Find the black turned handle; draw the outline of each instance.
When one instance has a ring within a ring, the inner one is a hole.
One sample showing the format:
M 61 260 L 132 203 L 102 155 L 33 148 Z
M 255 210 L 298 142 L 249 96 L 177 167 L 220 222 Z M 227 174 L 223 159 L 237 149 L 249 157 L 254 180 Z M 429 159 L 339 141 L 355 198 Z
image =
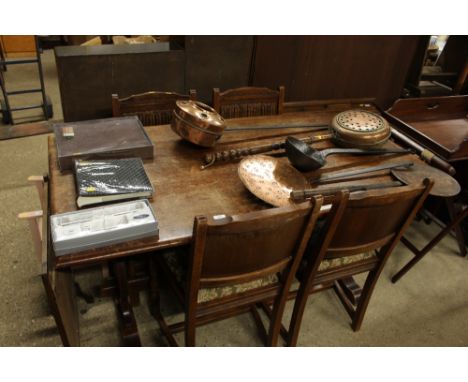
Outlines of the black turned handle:
M 205 162 L 201 169 L 204 169 L 212 165 L 216 162 L 223 162 L 239 159 L 246 156 L 251 155 L 266 153 L 271 151 L 275 151 L 284 149 L 285 145 L 285 141 L 280 141 L 268 144 L 243 148 L 227 150 L 213 153 L 206 154 L 203 160 Z M 298 139 L 304 142 L 311 143 L 318 142 L 332 138 L 332 134 L 325 134 L 321 135 L 315 135 Z

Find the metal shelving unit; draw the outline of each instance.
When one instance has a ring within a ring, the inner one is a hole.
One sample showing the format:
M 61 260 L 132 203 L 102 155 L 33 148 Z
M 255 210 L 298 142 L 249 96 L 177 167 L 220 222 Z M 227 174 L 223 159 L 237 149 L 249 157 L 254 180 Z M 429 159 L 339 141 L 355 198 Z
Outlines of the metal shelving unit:
M 5 79 L 1 70 L 0 71 L 0 86 L 3 96 L 3 100 L 0 100 L 1 110 L 3 123 L 14 125 L 13 112 L 17 111 L 41 108 L 43 110 L 44 118 L 47 120 L 53 116 L 53 108 L 50 99 L 45 92 L 44 81 L 42 69 L 42 64 L 40 54 L 40 49 L 38 36 L 35 36 L 36 56 L 35 58 L 20 59 L 7 60 L 5 59 L 0 61 L 0 66 L 5 68 L 11 65 L 30 64 L 37 64 L 40 83 L 40 88 L 27 89 L 12 91 L 7 91 L 5 83 Z M 42 103 L 15 107 L 12 108 L 9 97 L 22 94 L 33 93 L 38 93 L 40 92 L 42 96 Z

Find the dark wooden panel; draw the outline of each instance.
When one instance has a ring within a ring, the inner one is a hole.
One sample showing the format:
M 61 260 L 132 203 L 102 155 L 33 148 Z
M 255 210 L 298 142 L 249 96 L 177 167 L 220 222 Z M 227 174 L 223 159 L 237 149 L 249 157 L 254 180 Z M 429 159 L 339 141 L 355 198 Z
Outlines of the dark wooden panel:
M 410 65 L 407 76 L 406 81 L 406 85 L 410 84 L 414 87 L 417 87 L 419 84 L 428 46 L 430 41 L 430 36 L 420 36 L 415 51 L 414 56 Z
M 213 88 L 218 87 L 221 91 L 248 85 L 249 79 L 254 36 L 185 36 L 186 68 L 185 72 L 186 80 L 186 93 L 190 89 L 197 89 L 197 98 L 203 102 L 211 103 L 212 93 Z
M 253 68 L 252 85 L 257 86 L 265 86 L 273 88 L 284 84 L 286 88 L 286 101 L 295 101 L 315 99 L 324 99 L 374 97 L 380 106 L 388 106 L 399 96 L 404 84 L 407 72 L 419 40 L 419 36 L 258 36 L 256 40 L 255 63 Z
M 438 65 L 441 65 L 444 71 L 450 72 L 454 72 L 459 73 L 463 68 L 465 63 L 468 58 L 468 35 L 459 36 L 461 35 L 453 35 L 450 36 L 444 49 L 439 60 Z
M 182 93 L 184 89 L 184 50 L 171 50 L 169 43 L 159 43 L 157 44 L 127 45 L 107 45 L 88 47 L 73 46 L 65 47 L 57 47 L 55 50 L 64 119 L 66 122 L 90 119 L 104 118 L 112 116 L 111 94 L 116 93 L 123 97 L 153 90 L 178 92 Z

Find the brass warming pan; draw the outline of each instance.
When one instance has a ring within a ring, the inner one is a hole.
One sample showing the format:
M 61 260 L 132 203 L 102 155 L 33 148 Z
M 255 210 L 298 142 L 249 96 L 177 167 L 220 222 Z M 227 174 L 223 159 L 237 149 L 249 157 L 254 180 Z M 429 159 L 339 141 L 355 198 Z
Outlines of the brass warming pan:
M 172 130 L 184 139 L 201 146 L 206 147 L 213 147 L 221 137 L 226 125 L 224 120 L 214 109 L 207 105 L 197 101 L 187 100 L 189 101 L 180 100 L 176 102 L 176 106 L 173 112 L 173 117 L 171 125 Z
M 375 148 L 385 143 L 389 138 L 391 134 L 391 128 L 384 118 L 374 113 L 363 110 L 348 110 L 335 115 L 331 122 L 330 129 L 332 137 L 336 144 L 343 147 L 368 148 Z

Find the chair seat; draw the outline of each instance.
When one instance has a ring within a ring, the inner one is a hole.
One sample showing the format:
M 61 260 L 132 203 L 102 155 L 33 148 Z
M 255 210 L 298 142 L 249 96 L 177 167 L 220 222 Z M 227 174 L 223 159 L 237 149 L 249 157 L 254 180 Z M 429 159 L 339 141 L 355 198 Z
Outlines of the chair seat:
M 270 285 L 278 282 L 277 274 L 273 274 L 260 279 L 244 283 L 220 287 L 206 288 L 201 288 L 198 293 L 198 303 L 202 303 L 254 289 Z M 168 267 L 171 271 L 180 287 L 185 291 L 186 285 L 188 264 L 186 260 L 188 255 L 181 251 L 175 252 L 167 252 L 162 255 Z M 323 271 L 340 266 L 356 262 L 370 258 L 375 257 L 375 253 L 365 253 L 357 255 L 323 260 L 319 267 L 319 271 Z
M 231 285 L 220 287 L 206 288 L 202 288 L 199 290 L 197 299 L 198 303 L 202 303 L 228 296 L 241 293 L 250 290 L 270 285 L 278 282 L 278 278 L 276 274 L 272 274 L 263 278 L 244 283 Z M 171 271 L 180 287 L 185 290 L 186 285 L 188 265 L 186 260 L 188 255 L 181 252 L 167 252 L 162 255 L 168 267 Z

